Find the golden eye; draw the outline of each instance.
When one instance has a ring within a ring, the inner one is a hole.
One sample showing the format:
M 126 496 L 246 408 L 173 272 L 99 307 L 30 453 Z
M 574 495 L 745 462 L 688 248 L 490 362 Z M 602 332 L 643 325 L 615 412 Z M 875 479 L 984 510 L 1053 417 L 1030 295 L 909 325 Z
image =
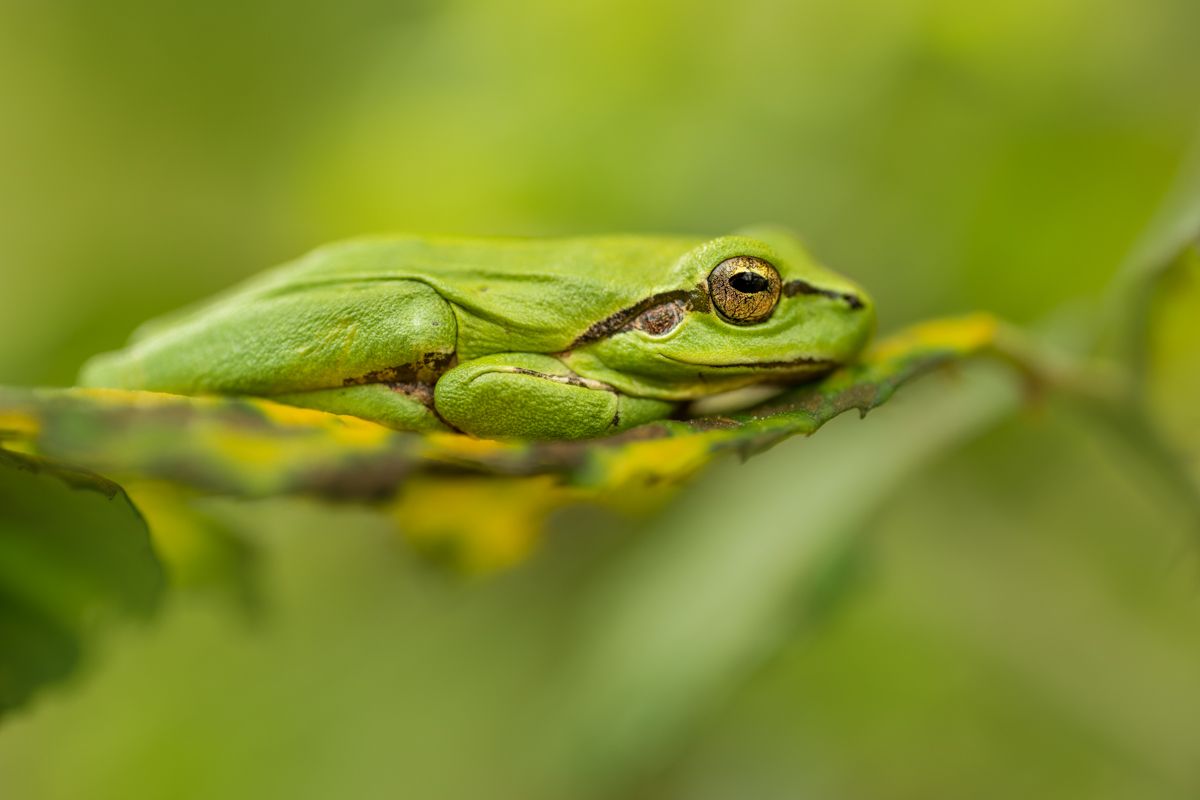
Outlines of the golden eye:
M 758 323 L 769 318 L 777 303 L 781 292 L 781 279 L 775 267 L 765 260 L 751 256 L 738 256 L 723 261 L 714 268 L 708 278 L 709 293 L 713 304 L 722 317 L 733 324 L 746 325 Z

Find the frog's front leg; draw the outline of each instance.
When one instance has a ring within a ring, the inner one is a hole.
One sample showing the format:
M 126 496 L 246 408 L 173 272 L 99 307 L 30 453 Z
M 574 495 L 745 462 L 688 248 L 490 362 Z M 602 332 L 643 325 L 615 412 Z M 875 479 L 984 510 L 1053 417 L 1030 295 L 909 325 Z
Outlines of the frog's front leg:
M 435 407 L 441 418 L 459 430 L 485 438 L 560 439 L 590 438 L 613 433 L 666 416 L 676 407 L 675 403 L 629 396 L 606 384 L 580 377 L 555 358 L 541 354 L 507 353 L 482 357 L 461 364 L 442 375 L 435 386 Z

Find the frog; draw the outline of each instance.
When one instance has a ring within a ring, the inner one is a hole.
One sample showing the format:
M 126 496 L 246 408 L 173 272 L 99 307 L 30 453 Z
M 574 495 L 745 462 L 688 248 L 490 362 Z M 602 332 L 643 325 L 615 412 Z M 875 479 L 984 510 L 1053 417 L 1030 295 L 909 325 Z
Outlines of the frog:
M 679 235 L 608 235 L 546 238 L 433 236 L 402 234 L 360 237 L 325 245 L 199 304 L 144 323 L 124 348 L 92 357 L 81 369 L 79 386 L 199 396 L 251 396 L 291 406 L 355 417 L 401 431 L 461 433 L 484 439 L 572 440 L 600 437 L 678 416 L 697 400 L 753 387 L 782 387 L 817 380 L 856 359 L 874 334 L 875 303 L 857 283 L 821 265 L 792 233 L 776 227 L 760 226 L 714 237 Z

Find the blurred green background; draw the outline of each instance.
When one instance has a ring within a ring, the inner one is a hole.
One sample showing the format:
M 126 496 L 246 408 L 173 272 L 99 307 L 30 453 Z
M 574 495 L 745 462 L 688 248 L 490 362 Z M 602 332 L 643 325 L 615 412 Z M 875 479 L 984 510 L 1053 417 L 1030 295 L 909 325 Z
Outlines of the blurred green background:
M 532 562 L 492 579 L 458 580 L 420 562 L 376 513 L 298 501 L 212 502 L 211 511 L 258 549 L 263 609 L 251 619 L 206 593 L 178 592 L 153 626 L 109 632 L 87 670 L 0 725 L 0 796 L 7 798 L 417 797 L 844 798 L 1182 798 L 1200 795 L 1200 580 L 1183 513 L 1148 466 L 1072 407 L 1053 400 L 1035 412 L 954 420 L 958 409 L 1017 402 L 1004 378 L 975 370 L 960 380 L 931 379 L 863 422 L 847 419 L 754 461 L 715 468 L 658 517 L 636 523 L 579 509 L 566 513 Z M 985 308 L 1022 324 L 1092 313 L 1186 160 L 1200 117 L 1200 6 L 1190 0 L 1018 0 L 993 7 L 942 0 L 608 3 L 510 2 L 164 3 L 0 0 L 0 384 L 68 385 L 85 356 L 120 344 L 135 324 L 336 237 L 390 230 L 543 235 L 608 231 L 718 233 L 763 220 L 796 228 L 824 261 L 871 287 L 885 331 L 928 316 Z M 829 530 L 828 581 L 811 579 L 802 542 L 814 526 Z M 753 495 L 755 513 L 739 514 L 739 498 Z

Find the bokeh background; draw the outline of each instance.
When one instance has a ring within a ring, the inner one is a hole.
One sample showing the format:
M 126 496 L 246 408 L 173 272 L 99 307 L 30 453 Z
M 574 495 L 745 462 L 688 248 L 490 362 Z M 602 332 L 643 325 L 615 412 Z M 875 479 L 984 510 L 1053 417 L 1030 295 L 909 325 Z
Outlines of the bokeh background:
M 846 419 L 757 460 L 715 468 L 657 517 L 634 521 L 580 509 L 557 518 L 543 550 L 515 571 L 466 581 L 429 566 L 399 541 L 395 523 L 367 510 L 292 501 L 211 504 L 256 554 L 259 607 L 252 615 L 217 592 L 180 591 L 152 626 L 108 631 L 85 670 L 0 726 L 0 794 L 7 798 L 417 797 L 858 798 L 1184 798 L 1200 794 L 1200 576 L 1183 512 L 1152 469 L 1096 422 L 1056 399 L 1013 415 L 1017 392 L 1001 373 L 973 372 L 957 380 L 931 379 L 862 422 Z M 613 231 L 718 233 L 763 220 L 796 228 L 824 261 L 871 287 L 885 331 L 920 318 L 982 308 L 1023 324 L 1082 330 L 1098 319 L 1116 275 L 1187 160 L 1200 118 L 1200 6 L 1190 0 L 1022 0 L 990 5 L 938 0 L 683 2 L 204 2 L 2 0 L 0 13 L 0 384 L 68 385 L 86 356 L 118 345 L 136 324 L 336 237 L 386 231 L 543 235 Z M 815 529 L 833 556 L 815 582 L 805 538 Z

